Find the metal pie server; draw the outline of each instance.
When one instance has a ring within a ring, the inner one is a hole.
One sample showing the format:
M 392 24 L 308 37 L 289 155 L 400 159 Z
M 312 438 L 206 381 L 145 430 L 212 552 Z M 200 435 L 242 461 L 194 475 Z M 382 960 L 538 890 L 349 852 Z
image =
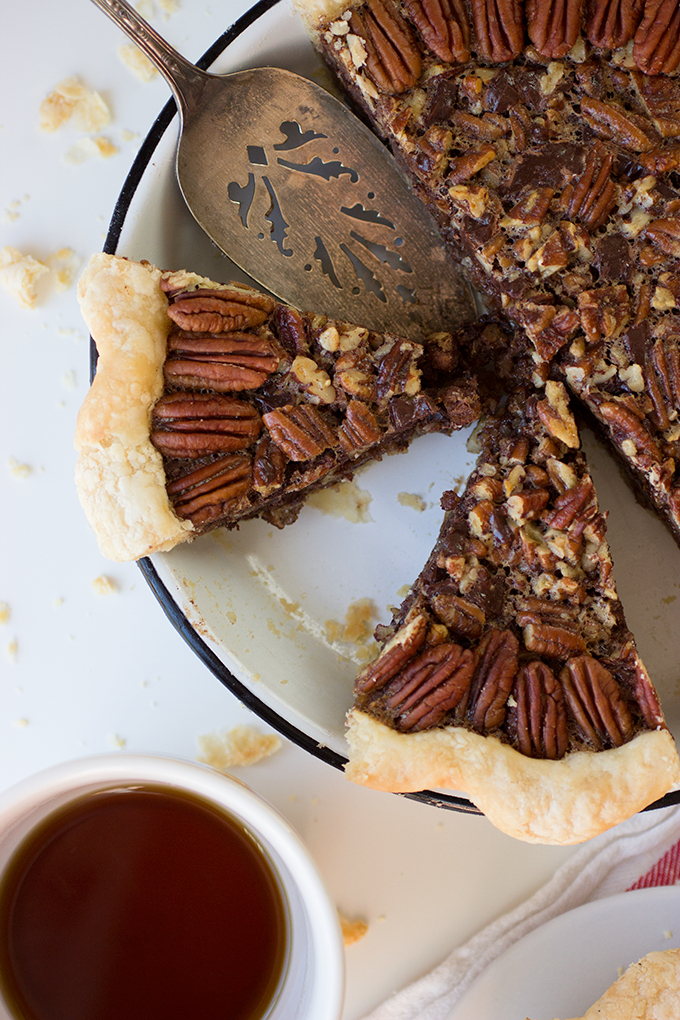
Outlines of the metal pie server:
M 213 242 L 254 281 L 286 303 L 408 336 L 455 326 L 474 317 L 474 301 L 453 260 L 446 253 L 438 231 L 383 144 L 340 101 L 308 79 L 279 68 L 265 67 L 219 75 L 203 72 L 174 50 L 125 0 L 91 0 L 131 38 L 163 74 L 175 97 L 181 121 L 176 163 L 178 183 L 191 213 Z

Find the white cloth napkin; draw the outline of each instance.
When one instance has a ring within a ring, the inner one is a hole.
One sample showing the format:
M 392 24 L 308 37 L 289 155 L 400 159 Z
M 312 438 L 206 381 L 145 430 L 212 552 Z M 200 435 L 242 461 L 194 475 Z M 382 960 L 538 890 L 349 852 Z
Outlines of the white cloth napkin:
M 674 884 L 680 873 L 680 807 L 672 807 L 639 814 L 583 845 L 556 872 L 552 879 L 527 901 L 514 910 L 499 918 L 452 952 L 430 973 L 393 995 L 369 1014 L 363 1020 L 446 1020 L 455 1004 L 470 984 L 494 959 L 522 937 L 552 918 L 584 903 L 620 893 L 633 887 Z

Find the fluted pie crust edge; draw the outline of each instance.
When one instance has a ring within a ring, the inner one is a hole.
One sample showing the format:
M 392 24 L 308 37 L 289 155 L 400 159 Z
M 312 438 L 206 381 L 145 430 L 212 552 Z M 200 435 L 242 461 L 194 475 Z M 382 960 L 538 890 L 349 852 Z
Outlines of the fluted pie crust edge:
M 176 517 L 168 498 L 162 458 L 149 439 L 152 408 L 163 392 L 163 371 L 170 320 L 167 314 L 168 300 L 160 287 L 161 271 L 152 266 L 101 253 L 93 255 L 79 282 L 78 295 L 83 318 L 96 342 L 99 357 L 96 376 L 80 410 L 75 431 L 75 445 L 78 455 L 75 477 L 80 502 L 97 537 L 102 555 L 116 561 L 125 561 L 168 550 L 193 535 L 193 525 Z
M 642 732 L 627 744 L 603 751 L 577 751 L 555 761 L 528 757 L 493 736 L 485 736 L 454 726 L 403 734 L 355 708 L 348 715 L 347 739 L 351 749 L 346 774 L 352 782 L 378 790 L 404 793 L 434 788 L 463 791 L 493 824 L 508 835 L 527 842 L 563 845 L 584 842 L 637 813 L 680 783 L 680 764 L 672 735 L 665 729 Z

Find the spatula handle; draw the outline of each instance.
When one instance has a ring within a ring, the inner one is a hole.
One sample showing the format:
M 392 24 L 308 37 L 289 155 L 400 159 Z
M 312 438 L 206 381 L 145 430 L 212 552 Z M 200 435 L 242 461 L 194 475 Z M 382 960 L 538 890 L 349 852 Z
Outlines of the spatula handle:
M 95 5 L 112 19 L 119 28 L 123 30 L 152 62 L 170 85 L 182 113 L 191 105 L 192 99 L 202 88 L 208 75 L 193 65 L 161 37 L 138 13 L 126 0 L 91 0 Z

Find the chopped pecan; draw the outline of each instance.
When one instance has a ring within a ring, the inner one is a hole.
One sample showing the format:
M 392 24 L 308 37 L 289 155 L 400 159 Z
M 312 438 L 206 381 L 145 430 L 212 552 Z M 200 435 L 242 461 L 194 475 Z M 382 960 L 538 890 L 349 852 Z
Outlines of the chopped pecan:
M 475 47 L 478 57 L 484 60 L 496 63 L 512 60 L 520 54 L 524 45 L 524 30 L 522 4 L 519 0 L 471 0 L 471 7 L 475 40 Z
M 447 178 L 447 184 L 454 186 L 468 180 L 496 158 L 496 152 L 492 145 L 485 144 L 476 149 L 472 149 L 461 156 L 452 158 L 449 163 Z
M 263 420 L 269 431 L 272 439 L 287 455 L 291 460 L 296 462 L 309 460 L 321 454 L 324 450 L 338 446 L 338 440 L 335 432 L 314 406 L 303 405 L 295 406 L 289 404 L 263 414 Z
M 666 254 L 680 259 L 680 220 L 673 218 L 655 219 L 644 229 L 644 236 L 651 241 Z
M 274 313 L 274 323 L 278 339 L 287 352 L 293 356 L 306 354 L 309 349 L 309 340 L 304 319 L 297 310 L 282 304 L 277 304 Z
M 562 201 L 566 203 L 566 213 L 571 218 L 580 220 L 588 230 L 592 232 L 605 223 L 616 202 L 616 188 L 611 175 L 614 159 L 612 153 L 607 153 L 602 144 L 598 141 L 587 154 L 584 172 L 575 184 L 568 184 L 562 195 Z
M 194 291 L 178 294 L 168 307 L 168 315 L 182 330 L 218 333 L 258 326 L 265 322 L 275 305 L 274 300 L 255 291 L 232 289 L 209 290 L 200 288 Z
M 519 669 L 513 693 L 517 703 L 516 718 L 519 751 L 527 756 L 553 760 L 561 759 L 566 752 L 568 743 L 567 714 L 563 690 L 550 667 L 540 661 L 532 661 Z
M 524 643 L 528 651 L 552 658 L 567 659 L 576 654 L 585 651 L 586 646 L 582 637 L 573 631 L 559 625 L 529 623 L 523 629 Z
M 253 489 L 262 496 L 268 496 L 283 484 L 285 476 L 285 469 L 288 459 L 285 454 L 272 440 L 270 435 L 266 434 L 260 438 L 255 449 L 253 465 Z
M 460 706 L 464 710 L 474 669 L 474 657 L 471 651 L 451 642 L 445 642 L 421 651 L 390 683 L 386 707 L 396 714 L 397 726 L 403 731 L 418 731 L 437 726 L 443 719 L 447 712 Z
M 472 639 L 481 638 L 486 620 L 485 612 L 478 606 L 452 593 L 442 590 L 430 595 L 429 602 L 436 616 L 455 634 Z
M 421 71 L 421 57 L 412 28 L 404 19 L 390 0 L 368 0 L 362 7 L 354 10 L 349 23 L 351 33 L 363 40 L 366 52 L 365 64 L 367 72 L 379 90 L 389 95 L 396 95 L 412 87 L 418 79 Z
M 642 20 L 638 27 L 634 38 L 633 57 L 640 70 L 647 74 L 670 74 L 675 70 L 680 62 L 680 7 L 676 0 L 646 0 Z
M 578 295 L 577 302 L 582 327 L 589 342 L 594 343 L 602 339 L 612 339 L 620 335 L 630 318 L 630 302 L 627 287 L 621 284 L 601 287 L 585 291 Z
M 470 56 L 470 27 L 464 3 L 460 0 L 404 0 L 404 8 L 409 16 L 420 32 L 426 44 L 440 59 L 449 63 L 466 63 Z
M 579 436 L 575 421 L 571 412 L 566 391 L 562 383 L 547 380 L 545 386 L 546 398 L 538 402 L 536 406 L 537 413 L 540 420 L 550 434 L 565 444 L 568 448 L 577 449 L 580 444 Z
M 382 433 L 380 427 L 372 411 L 364 402 L 357 400 L 351 400 L 347 406 L 344 420 L 339 431 L 340 445 L 349 456 L 354 456 L 380 440 Z
M 171 334 L 168 340 L 169 355 L 164 365 L 164 375 L 168 385 L 194 389 L 211 389 L 221 392 L 241 391 L 258 388 L 279 365 L 280 359 L 267 338 L 236 331 L 218 336 L 188 335 L 184 332 Z
M 544 489 L 539 488 L 535 489 L 525 489 L 509 497 L 506 501 L 508 515 L 514 520 L 521 522 L 537 519 L 547 505 L 550 499 L 550 493 Z
M 581 100 L 581 113 L 596 134 L 602 138 L 612 140 L 627 149 L 637 152 L 647 152 L 654 148 L 654 141 L 642 129 L 624 109 L 612 103 L 604 102 L 598 99 L 584 96 Z
M 320 367 L 314 360 L 306 356 L 298 355 L 292 362 L 290 370 L 292 376 L 300 387 L 321 403 L 328 404 L 333 403 L 336 398 L 336 392 L 326 371 Z
M 402 670 L 417 652 L 425 640 L 429 627 L 427 618 L 422 614 L 417 616 L 399 630 L 385 646 L 378 658 L 357 674 L 355 682 L 355 691 L 360 694 L 380 689 Z
M 377 384 L 377 392 L 380 402 L 386 402 L 395 395 L 403 393 L 412 396 L 418 393 L 420 389 L 420 372 L 417 366 L 417 362 L 423 352 L 422 346 L 409 340 L 397 340 L 381 360 L 378 371 Z
M 598 409 L 600 414 L 609 426 L 616 441 L 626 455 L 640 460 L 644 465 L 645 461 L 649 465 L 661 462 L 661 453 L 654 439 L 637 416 L 620 403 L 611 401 L 601 403 Z
M 190 519 L 197 528 L 211 523 L 222 515 L 226 504 L 234 501 L 248 492 L 251 480 L 252 464 L 250 456 L 237 453 L 225 456 L 171 481 L 167 486 L 167 491 L 177 515 L 183 518 Z
M 217 453 L 225 453 L 247 448 L 259 435 L 262 425 L 259 413 L 251 404 L 225 395 L 181 392 L 169 394 L 161 398 L 154 407 L 152 429 L 150 436 L 152 444 L 162 453 L 168 456 L 194 458 Z
M 626 46 L 633 38 L 643 13 L 644 0 L 587 0 L 584 27 L 585 35 L 594 47 L 614 50 Z
M 376 400 L 378 392 L 375 366 L 368 352 L 362 349 L 357 349 L 341 355 L 335 363 L 333 380 L 335 385 L 342 388 L 345 392 L 354 397 L 371 402 Z
M 584 0 L 558 0 L 558 2 L 547 3 L 542 0 L 527 0 L 526 7 L 527 30 L 534 47 L 544 57 L 553 60 L 563 57 L 573 48 L 581 29 L 581 14 Z
M 521 228 L 530 228 L 540 225 L 543 221 L 549 209 L 554 193 L 554 188 L 539 188 L 531 190 L 518 202 L 512 207 L 500 225 L 506 229 Z
M 507 702 L 518 668 L 518 641 L 511 631 L 490 629 L 481 640 L 476 651 L 476 667 L 471 687 L 468 708 L 468 716 L 473 726 L 482 731 L 489 731 L 498 728 L 504 722 Z
M 631 714 L 622 696 L 617 680 L 598 660 L 588 655 L 581 655 L 568 661 L 559 675 L 569 708 L 585 737 L 597 748 L 608 746 L 622 746 L 633 734 L 633 723 Z

